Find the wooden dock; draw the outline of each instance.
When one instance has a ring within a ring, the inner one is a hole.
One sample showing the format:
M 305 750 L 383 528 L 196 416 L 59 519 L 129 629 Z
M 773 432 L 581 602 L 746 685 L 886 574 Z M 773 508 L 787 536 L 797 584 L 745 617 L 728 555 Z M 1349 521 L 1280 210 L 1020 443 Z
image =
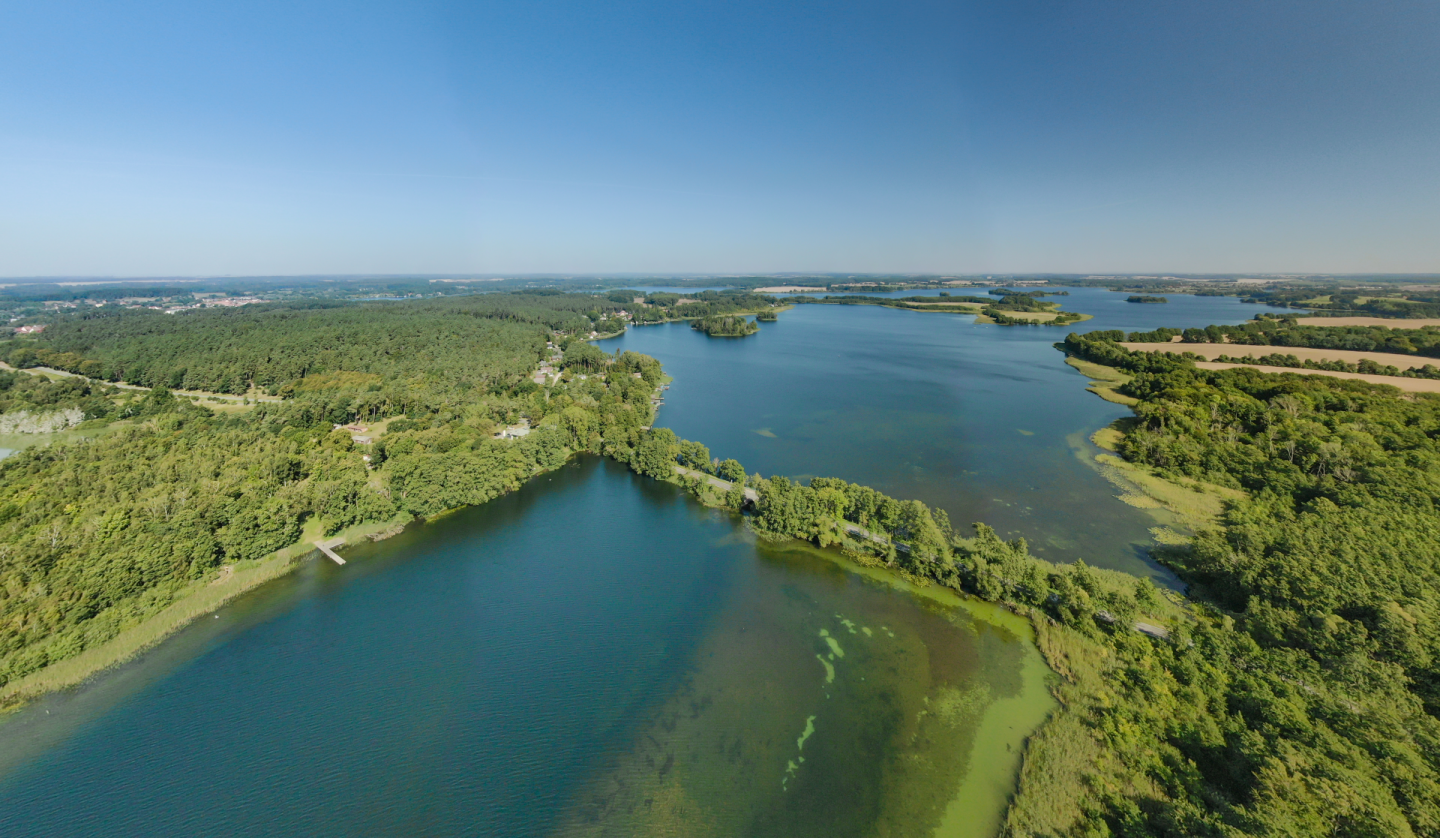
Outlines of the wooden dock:
M 320 541 L 314 542 L 314 546 L 337 564 L 342 566 L 346 564 L 345 560 L 336 553 L 333 548 L 343 545 L 346 540 L 342 537 L 332 539 L 328 541 Z

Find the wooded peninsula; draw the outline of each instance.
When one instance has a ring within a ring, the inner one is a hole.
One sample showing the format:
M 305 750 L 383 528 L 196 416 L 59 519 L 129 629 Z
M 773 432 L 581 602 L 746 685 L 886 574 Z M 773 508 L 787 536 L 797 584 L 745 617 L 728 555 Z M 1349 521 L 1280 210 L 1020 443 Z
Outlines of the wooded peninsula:
M 483 503 L 584 451 L 618 460 L 642 475 L 679 484 L 705 503 L 734 510 L 762 537 L 805 539 L 922 583 L 947 585 L 1030 617 L 1062 707 L 1030 741 L 1004 834 L 1018 836 L 1430 835 L 1440 830 L 1440 398 L 1356 381 L 1245 369 L 1205 371 L 1183 356 L 1126 350 L 1124 332 L 1070 334 L 1058 349 L 1112 371 L 1115 391 L 1134 403 L 1134 416 L 1115 426 L 1115 449 L 1126 462 L 1166 480 L 1223 494 L 1223 512 L 1156 555 L 1190 585 L 1187 599 L 1121 573 L 1036 560 L 1023 540 L 1004 541 L 982 522 L 957 532 L 943 511 L 834 478 L 765 478 L 653 423 L 661 364 L 635 352 L 609 353 L 585 341 L 655 317 L 727 317 L 775 298 L 716 294 L 687 301 L 626 291 L 604 296 L 526 291 L 395 303 L 300 301 L 183 313 L 94 310 L 59 320 L 41 333 L 0 342 L 0 358 L 19 371 L 0 372 L 0 413 L 70 414 L 93 438 L 23 450 L 0 462 L 0 703 L 11 709 L 36 693 L 37 675 L 142 627 L 183 598 L 265 561 L 292 562 L 295 546 L 335 533 L 383 532 L 459 506 Z M 1439 340 L 1412 331 L 1316 329 L 1278 320 L 1161 335 L 1283 345 L 1409 346 L 1409 354 L 1427 357 Z M 230 393 L 250 402 L 224 404 L 174 396 L 174 388 Z M 1017 294 L 1001 314 L 1043 304 Z M 891 305 L 844 297 L 824 303 Z

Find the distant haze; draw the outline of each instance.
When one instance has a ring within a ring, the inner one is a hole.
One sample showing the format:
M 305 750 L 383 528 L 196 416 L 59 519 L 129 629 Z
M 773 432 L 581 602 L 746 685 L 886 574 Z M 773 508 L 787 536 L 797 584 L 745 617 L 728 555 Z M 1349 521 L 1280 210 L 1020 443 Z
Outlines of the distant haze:
M 1440 271 L 1440 7 L 1432 0 L 1383 2 L 787 2 L 400 2 L 104 3 L 11 3 L 0 31 L 0 276 L 424 273 L 780 272 L 1077 273 L 1230 272 L 1411 273 Z

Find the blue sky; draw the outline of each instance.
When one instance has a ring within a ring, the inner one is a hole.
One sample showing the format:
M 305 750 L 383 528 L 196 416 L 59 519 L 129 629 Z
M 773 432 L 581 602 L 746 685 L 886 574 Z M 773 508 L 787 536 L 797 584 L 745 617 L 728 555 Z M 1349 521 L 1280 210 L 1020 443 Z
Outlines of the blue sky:
M 0 17 L 0 276 L 457 272 L 1430 272 L 1440 267 L 1440 3 L 1424 2 L 1066 2 L 914 3 L 582 2 L 98 2 L 9 3 Z

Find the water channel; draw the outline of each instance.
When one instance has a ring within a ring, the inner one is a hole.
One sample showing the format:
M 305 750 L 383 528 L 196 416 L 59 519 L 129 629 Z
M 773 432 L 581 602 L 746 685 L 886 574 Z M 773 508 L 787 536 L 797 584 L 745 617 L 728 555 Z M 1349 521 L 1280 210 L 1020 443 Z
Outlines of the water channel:
M 828 836 L 993 834 L 1012 788 L 1024 739 L 1051 709 L 1044 666 L 1018 618 L 934 589 L 915 591 L 807 546 L 758 544 L 736 516 L 698 506 L 677 490 L 587 456 L 492 503 L 455 513 L 382 542 L 349 548 L 345 568 L 314 560 L 191 626 L 147 654 L 79 689 L 49 697 L 0 723 L 0 836 L 129 835 Z M 615 344 L 655 354 L 677 379 L 660 421 L 765 474 L 835 474 L 945 507 L 959 520 L 991 520 L 1060 558 L 1081 551 L 1098 561 L 1117 545 L 1139 544 L 1146 527 L 1078 457 L 1085 435 L 1124 412 L 1093 397 L 1050 345 L 1064 330 L 975 326 L 969 318 L 857 307 L 800 306 L 744 341 L 711 340 L 679 324 L 636 329 Z M 1244 320 L 1250 314 L 1232 300 L 1198 298 L 1188 303 L 1103 310 L 1111 298 L 1078 292 L 1066 306 L 1100 315 L 1084 327 L 1130 329 Z

